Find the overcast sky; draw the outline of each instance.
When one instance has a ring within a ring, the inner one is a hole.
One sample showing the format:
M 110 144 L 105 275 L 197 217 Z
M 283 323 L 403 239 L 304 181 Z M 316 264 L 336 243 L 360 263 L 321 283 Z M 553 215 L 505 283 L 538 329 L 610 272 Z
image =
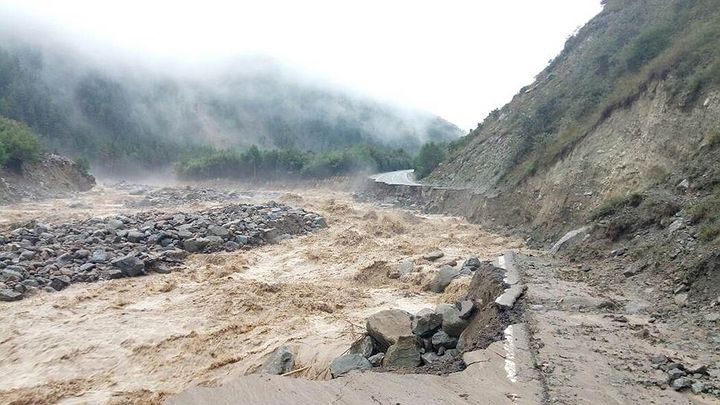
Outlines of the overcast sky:
M 385 100 L 439 114 L 467 130 L 472 128 L 492 110 L 509 101 L 519 88 L 532 82 L 534 77 L 562 48 L 567 37 L 601 10 L 600 0 L 472 0 L 468 1 L 376 0 L 349 1 L 291 0 L 234 1 L 130 0 L 0 0 L 0 14 L 30 24 L 52 28 L 55 36 L 81 42 L 83 47 L 98 47 L 126 57 L 173 65 L 188 63 L 200 65 L 228 57 L 245 54 L 269 55 L 318 78 Z

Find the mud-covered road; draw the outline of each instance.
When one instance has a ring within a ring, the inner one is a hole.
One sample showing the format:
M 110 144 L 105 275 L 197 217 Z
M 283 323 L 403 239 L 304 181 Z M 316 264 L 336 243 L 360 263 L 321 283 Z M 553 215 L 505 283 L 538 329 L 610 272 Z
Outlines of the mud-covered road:
M 462 295 L 465 285 L 455 282 L 441 295 L 425 292 L 422 287 L 440 264 L 422 260 L 424 254 L 441 248 L 446 254 L 444 262 L 474 255 L 492 259 L 498 252 L 522 246 L 516 239 L 490 234 L 458 218 L 423 216 L 407 211 L 353 202 L 350 194 L 325 190 L 310 191 L 241 193 L 235 202 L 276 201 L 324 214 L 329 226 L 321 231 L 250 250 L 191 256 L 183 271 L 93 283 L 78 283 L 56 293 L 42 292 L 18 302 L 0 304 L 0 402 L 26 403 L 141 403 L 158 402 L 193 385 L 212 386 L 258 369 L 265 357 L 280 345 L 289 344 L 297 348 L 297 365 L 310 366 L 296 377 L 327 379 L 327 364 L 343 352 L 362 330 L 365 318 L 376 311 L 392 307 L 415 311 Z M 169 212 L 194 210 L 221 205 L 228 201 L 192 200 L 142 207 L 143 195 L 130 195 L 129 188 L 99 187 L 75 198 L 12 205 L 0 208 L 1 227 L 33 219 L 50 222 L 154 209 Z M 387 277 L 389 267 L 405 259 L 414 259 L 416 271 L 395 280 Z

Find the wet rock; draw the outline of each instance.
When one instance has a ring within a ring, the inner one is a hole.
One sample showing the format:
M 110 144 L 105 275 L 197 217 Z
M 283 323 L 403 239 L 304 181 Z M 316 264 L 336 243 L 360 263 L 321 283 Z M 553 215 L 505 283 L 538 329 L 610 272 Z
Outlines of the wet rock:
M 459 270 L 449 266 L 445 266 L 439 270 L 429 285 L 429 290 L 436 293 L 442 293 L 445 289 L 452 281 L 455 278 L 459 275 Z
M 583 227 L 578 229 L 568 232 L 551 247 L 550 253 L 554 255 L 558 253 L 563 250 L 576 245 L 582 241 L 589 236 L 589 227 Z
M 442 330 L 452 337 L 459 337 L 462 332 L 468 325 L 468 321 L 460 318 L 460 311 L 455 306 L 447 304 L 439 304 L 435 311 L 442 315 Z
M 434 251 L 423 255 L 423 259 L 430 261 L 434 261 L 443 257 L 444 257 L 444 253 L 441 251 Z
M 61 275 L 63 276 L 52 277 L 49 286 L 56 291 L 59 291 L 67 287 L 71 282 L 71 278 L 65 275 Z
M 22 299 L 24 295 L 20 292 L 10 289 L 6 288 L 2 288 L 1 290 L 0 288 L 0 301 L 7 301 L 5 302 L 13 301 L 17 301 Z
M 432 337 L 432 344 L 436 350 L 441 347 L 445 349 L 452 349 L 456 347 L 458 342 L 458 338 L 449 336 L 445 331 L 439 329 Z
M 378 312 L 370 316 L 367 320 L 366 326 L 368 333 L 378 344 L 378 349 L 383 352 L 390 346 L 396 343 L 399 337 L 412 335 L 411 314 L 405 311 L 397 309 L 391 309 Z
M 195 253 L 203 251 L 211 242 L 209 239 L 203 238 L 190 238 L 192 239 L 185 240 L 183 244 L 183 248 L 187 251 L 191 253 Z
M 430 309 L 423 309 L 414 316 L 412 320 L 412 333 L 421 337 L 427 337 L 432 336 L 435 331 L 442 325 L 442 315 Z
M 384 358 L 384 353 L 381 352 L 376 354 L 369 357 L 368 356 L 368 361 L 370 362 L 373 367 L 377 367 L 381 366 Z
M 146 274 L 145 273 L 145 262 L 137 257 L 133 255 L 128 255 L 112 261 L 112 265 L 116 267 L 122 271 L 125 275 L 129 277 L 134 277 Z
M 375 347 L 372 337 L 366 335 L 365 337 L 353 343 L 349 351 L 350 354 L 357 354 L 367 358 L 371 356 L 374 353 Z
M 267 374 L 278 375 L 284 374 L 292 371 L 295 363 L 295 358 L 291 349 L 285 345 L 275 350 L 271 356 L 266 360 L 261 369 L 262 372 Z
M 422 364 L 421 354 L 415 336 L 400 336 L 395 344 L 391 345 L 385 354 L 383 364 L 385 367 L 400 368 L 409 368 L 418 366 Z
M 372 369 L 372 365 L 369 360 L 362 356 L 357 354 L 348 354 L 339 357 L 333 360 L 330 365 L 330 371 L 333 378 L 336 378 L 352 371 L 360 371 Z
M 475 309 L 475 305 L 473 301 L 467 300 L 463 300 L 458 303 L 459 317 L 464 320 L 468 320 L 473 314 Z
M 469 268 L 474 271 L 475 270 L 479 268 L 481 264 L 480 260 L 476 257 L 469 257 L 463 264 L 462 268 Z
M 680 377 L 671 382 L 671 386 L 674 390 L 679 391 L 689 388 L 690 388 L 693 382 L 694 381 L 689 378 L 685 377 Z

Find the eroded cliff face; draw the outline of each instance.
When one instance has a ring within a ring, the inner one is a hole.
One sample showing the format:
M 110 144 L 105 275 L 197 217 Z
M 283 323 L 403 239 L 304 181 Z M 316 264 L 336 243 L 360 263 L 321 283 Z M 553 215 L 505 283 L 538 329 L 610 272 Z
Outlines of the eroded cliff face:
M 601 13 L 569 39 L 563 52 L 508 104 L 490 114 L 473 132 L 451 148 L 450 157 L 427 178 L 430 185 L 472 190 L 476 196 L 475 208 L 466 212 L 469 217 L 491 215 L 495 221 L 510 225 L 527 225 L 547 236 L 586 222 L 598 208 L 612 200 L 630 194 L 643 192 L 661 183 L 674 187 L 671 182 L 695 172 L 712 169 L 715 164 L 712 152 L 720 137 L 720 53 L 714 50 L 720 38 L 720 4 L 702 0 L 687 2 L 665 0 L 656 2 L 609 0 Z
M 65 196 L 73 192 L 90 190 L 95 184 L 94 177 L 86 173 L 72 160 L 56 154 L 44 154 L 38 161 L 24 164 L 22 168 L 18 170 L 4 169 L 0 170 L 0 204 L 5 204 L 23 200 Z

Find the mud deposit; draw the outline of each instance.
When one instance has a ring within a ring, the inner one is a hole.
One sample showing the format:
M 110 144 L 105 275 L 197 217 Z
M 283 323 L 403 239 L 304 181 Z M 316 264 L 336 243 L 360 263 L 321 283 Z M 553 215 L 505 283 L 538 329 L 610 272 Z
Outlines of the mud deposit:
M 366 317 L 380 310 L 394 307 L 412 312 L 465 295 L 469 280 L 454 281 L 442 295 L 423 291 L 423 287 L 442 264 L 474 255 L 489 259 L 505 249 L 520 247 L 519 241 L 487 233 L 457 218 L 418 215 L 405 211 L 352 202 L 349 194 L 324 191 L 242 193 L 227 201 L 196 201 L 155 205 L 153 209 L 169 212 L 194 210 L 236 202 L 265 202 L 269 199 L 321 213 L 329 226 L 315 233 L 246 251 L 190 256 L 183 271 L 88 284 L 79 282 L 58 293 L 41 293 L 18 302 L 0 304 L 0 403 L 58 402 L 63 403 L 155 403 L 192 385 L 216 386 L 232 376 L 251 373 L 260 367 L 269 353 L 284 343 L 297 350 L 296 368 L 309 367 L 294 376 L 315 379 L 329 378 L 327 366 L 361 334 Z M 0 216 L 6 223 L 37 218 L 47 222 L 134 212 L 142 196 L 129 195 L 127 190 L 102 187 L 74 199 L 0 207 Z M 414 260 L 416 270 L 397 279 L 387 278 L 387 271 L 407 259 Z M 423 254 L 441 249 L 446 255 L 435 263 L 422 259 Z

